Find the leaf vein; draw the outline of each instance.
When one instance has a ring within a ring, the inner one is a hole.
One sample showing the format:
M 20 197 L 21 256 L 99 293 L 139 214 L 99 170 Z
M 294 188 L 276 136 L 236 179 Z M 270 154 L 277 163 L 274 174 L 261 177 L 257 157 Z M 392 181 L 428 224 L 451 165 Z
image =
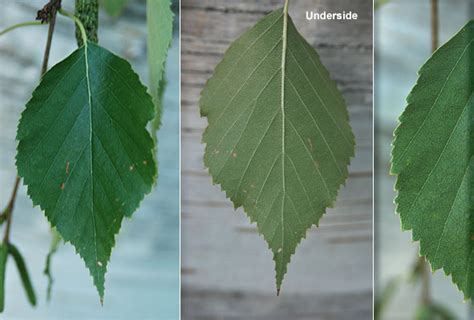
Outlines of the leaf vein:
M 308 106 L 306 104 L 302 99 L 302 98 L 293 83 L 289 77 L 287 77 L 292 88 L 298 97 L 300 101 L 305 108 L 308 113 L 313 121 L 323 140 L 327 148 L 331 155 L 332 159 L 335 163 L 336 167 L 341 175 L 341 177 L 344 177 L 343 170 L 342 172 L 335 158 L 335 156 L 326 139 L 324 134 L 321 130 L 316 120 L 313 115 L 309 110 Z
M 410 147 L 412 143 L 418 135 L 421 130 L 424 126 L 432 111 L 437 103 L 445 88 L 454 71 L 461 60 L 467 51 L 467 50 L 474 41 L 474 39 L 473 38 L 468 44 L 456 62 L 448 75 L 433 104 L 431 105 L 427 115 L 426 116 L 423 120 L 421 125 L 418 128 L 414 135 L 410 140 L 408 144 L 405 148 L 401 155 L 398 159 L 394 159 L 393 163 L 393 167 L 395 167 L 398 162 L 402 160 Z

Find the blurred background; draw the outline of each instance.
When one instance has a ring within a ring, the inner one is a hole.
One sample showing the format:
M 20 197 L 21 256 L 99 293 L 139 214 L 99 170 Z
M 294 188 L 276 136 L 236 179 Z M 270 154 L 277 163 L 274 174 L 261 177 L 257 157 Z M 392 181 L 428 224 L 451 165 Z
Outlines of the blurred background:
M 426 288 L 431 300 L 441 308 L 448 317 L 438 319 L 474 319 L 474 310 L 469 310 L 469 302 L 464 302 L 462 294 L 445 274 L 440 269 L 432 275 L 430 271 L 425 272 L 418 270 L 418 244 L 411 241 L 411 232 L 402 232 L 399 218 L 395 213 L 395 207 L 393 203 L 395 178 L 389 175 L 391 143 L 394 129 L 398 123 L 398 118 L 406 106 L 405 100 L 417 80 L 417 71 L 431 55 L 430 0 L 390 0 L 376 2 L 385 4 L 378 6 L 375 12 L 375 106 L 376 141 L 375 176 L 375 206 L 376 232 L 375 237 L 376 269 L 376 283 L 375 292 L 379 306 L 384 306 L 378 319 L 414 319 L 422 297 L 422 286 Z M 470 19 L 474 16 L 474 0 L 439 0 L 439 45 L 443 44 L 449 39 Z
M 284 0 L 253 1 L 249 0 L 182 0 L 182 243 L 182 319 L 270 319 L 274 320 L 325 319 L 371 319 L 372 312 L 372 81 L 372 0 L 307 0 L 291 1 L 290 13 L 299 30 L 317 51 L 346 99 L 357 143 L 356 156 L 352 161 L 349 180 L 340 193 L 334 209 L 330 209 L 321 220 L 320 228 L 313 227 L 297 249 L 285 277 L 280 297 L 276 297 L 274 263 L 267 245 L 241 209 L 234 212 L 232 204 L 218 186 L 214 186 L 202 161 L 204 148 L 200 137 L 208 122 L 199 116 L 199 102 L 200 92 L 230 44 L 268 13 L 284 5 Z M 359 16 L 358 21 L 305 21 L 306 10 L 337 12 L 354 10 Z
M 11 258 L 7 266 L 6 301 L 6 310 L 2 318 L 15 320 L 40 319 L 82 320 L 109 319 L 178 319 L 179 311 L 179 80 L 178 1 L 173 6 L 175 13 L 174 41 L 169 52 L 166 72 L 167 86 L 164 97 L 164 109 L 161 128 L 159 132 L 159 177 L 157 187 L 147 196 L 131 219 L 124 220 L 114 248 L 106 277 L 106 290 L 104 307 L 100 306 L 98 295 L 83 261 L 75 254 L 72 245 L 61 245 L 52 260 L 52 271 L 54 282 L 51 302 L 46 301 L 47 278 L 42 274 L 51 240 L 49 225 L 42 212 L 37 207 L 32 209 L 32 202 L 26 195 L 25 187 L 20 187 L 13 218 L 12 233 L 12 242 L 19 247 L 27 263 L 38 298 L 38 307 L 32 308 L 28 303 L 15 266 Z M 15 160 L 16 146 L 15 135 L 19 117 L 34 88 L 38 85 L 48 26 L 34 26 L 16 30 L 0 37 L 0 208 L 7 204 L 16 176 Z M 146 49 L 146 0 L 125 0 L 124 10 L 114 18 L 100 10 L 99 43 L 130 62 L 144 84 L 149 83 Z M 10 25 L 35 19 L 37 12 L 48 0 L 0 0 L 0 30 Z M 52 46 L 50 67 L 77 49 L 73 21 L 58 15 Z M 74 11 L 74 0 L 63 0 L 63 8 Z

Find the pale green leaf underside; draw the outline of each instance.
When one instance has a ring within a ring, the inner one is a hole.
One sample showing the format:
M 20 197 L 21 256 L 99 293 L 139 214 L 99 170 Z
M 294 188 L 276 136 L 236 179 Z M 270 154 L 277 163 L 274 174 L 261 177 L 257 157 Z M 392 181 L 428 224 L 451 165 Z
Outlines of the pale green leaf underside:
M 81 47 L 45 74 L 40 84 L 35 90 L 21 117 L 17 135 L 18 144 L 17 162 L 18 174 L 22 177 L 34 204 L 41 207 L 52 226 L 56 228 L 64 240 L 72 243 L 85 262 L 102 299 L 104 293 L 104 276 L 114 242 L 124 216 L 131 216 L 146 193 L 150 192 L 156 172 L 153 156 L 153 142 L 145 127 L 154 115 L 154 106 L 151 98 L 128 62 L 90 42 L 86 46 Z
M 159 128 L 161 112 L 161 98 L 159 93 L 164 83 L 164 78 L 165 64 L 169 47 L 173 36 L 173 21 L 174 15 L 171 9 L 171 0 L 147 0 L 147 19 L 148 39 L 147 43 L 148 47 L 148 60 L 150 75 L 150 84 L 149 89 L 155 101 L 156 109 L 156 117 L 152 123 L 154 135 Z
M 200 103 L 202 115 L 208 118 L 208 126 L 203 136 L 206 147 L 204 160 L 215 182 L 219 184 L 237 208 L 242 206 L 252 222 L 256 222 L 259 232 L 263 235 L 274 255 L 277 286 L 279 290 L 291 256 L 311 225 L 317 224 L 327 207 L 332 206 L 340 187 L 348 176 L 348 166 L 354 153 L 354 137 L 348 121 L 348 113 L 343 99 L 315 51 L 298 32 L 289 16 L 280 8 L 267 16 L 232 44 L 203 91 Z
M 463 291 L 466 299 L 472 297 L 474 290 L 474 261 L 472 257 L 474 252 L 473 195 L 473 135 L 472 130 L 474 106 L 473 96 L 474 80 L 473 66 L 474 58 L 474 22 L 471 21 L 449 41 L 435 52 L 420 70 L 418 80 L 407 99 L 408 106 L 400 118 L 400 126 L 396 129 L 392 153 L 392 165 L 391 172 L 398 175 L 396 186 L 398 193 L 396 200 L 397 208 L 404 230 L 412 230 L 414 240 L 420 241 L 420 254 L 426 257 L 434 271 L 442 267 L 446 274 L 452 275 L 453 282 Z

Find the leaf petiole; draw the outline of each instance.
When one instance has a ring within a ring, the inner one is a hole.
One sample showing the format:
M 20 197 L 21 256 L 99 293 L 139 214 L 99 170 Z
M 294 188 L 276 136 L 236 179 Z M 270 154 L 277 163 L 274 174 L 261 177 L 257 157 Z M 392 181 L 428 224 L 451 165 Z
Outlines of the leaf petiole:
M 289 4 L 290 0 L 285 0 L 284 9 L 284 14 L 286 14 L 287 16 L 289 8 Z
M 84 26 L 79 18 L 78 18 L 72 13 L 68 11 L 63 9 L 59 9 L 58 12 L 62 15 L 67 17 L 73 20 L 78 26 L 80 30 L 83 41 L 83 42 L 86 46 L 88 40 L 86 32 Z
M 5 34 L 18 28 L 29 26 L 43 25 L 45 24 L 40 21 L 30 21 L 26 22 L 15 24 L 1 31 L 0 32 L 0 36 L 4 35 Z

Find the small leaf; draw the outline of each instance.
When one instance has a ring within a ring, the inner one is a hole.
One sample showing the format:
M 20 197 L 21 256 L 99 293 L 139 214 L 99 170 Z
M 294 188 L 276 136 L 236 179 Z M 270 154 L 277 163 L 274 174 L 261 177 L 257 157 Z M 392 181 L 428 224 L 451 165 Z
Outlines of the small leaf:
M 6 269 L 8 254 L 8 249 L 7 245 L 3 244 L 0 244 L 0 313 L 4 311 L 5 307 L 5 279 Z
M 430 307 L 433 315 L 433 318 L 430 319 L 450 320 L 454 320 L 458 318 L 453 314 L 453 312 L 447 308 L 447 306 L 437 303 L 432 303 Z
M 54 255 L 57 251 L 62 241 L 61 237 L 54 227 L 51 231 L 52 235 L 52 239 L 49 251 L 46 258 L 45 267 L 43 273 L 47 278 L 48 279 L 47 296 L 47 301 L 50 301 L 52 294 L 52 289 L 54 281 L 54 279 L 52 275 L 51 263 Z
M 5 210 L 5 211 L 0 214 L 0 226 L 3 225 L 4 222 L 6 221 L 8 212 L 7 211 L 8 209 Z
M 417 308 L 415 318 L 417 320 L 453 320 L 457 319 L 449 309 L 442 305 L 434 303 L 427 305 L 421 305 Z
M 156 116 L 152 123 L 152 130 L 155 136 L 161 124 L 161 99 L 160 92 L 165 83 L 164 76 L 165 64 L 169 47 L 170 47 L 173 35 L 173 21 L 174 15 L 171 9 L 171 0 L 147 0 L 147 10 L 148 46 L 148 59 L 150 78 L 150 84 L 149 88 L 155 102 L 156 108 Z
M 452 280 L 464 294 L 466 299 L 471 298 L 474 292 L 474 249 L 474 216 L 472 196 L 473 188 L 473 148 L 474 138 L 472 127 L 474 76 L 473 68 L 474 52 L 472 45 L 474 41 L 474 22 L 471 21 L 443 46 L 436 51 L 420 70 L 418 81 L 406 100 L 408 104 L 400 119 L 400 123 L 394 134 L 391 173 L 398 175 L 395 189 L 399 192 L 395 200 L 402 225 L 403 230 L 412 230 L 413 239 L 420 242 L 420 254 L 426 257 L 434 271 L 443 267 L 445 273 L 452 276 Z
M 22 256 L 18 249 L 12 244 L 8 244 L 8 253 L 13 257 L 17 267 L 21 280 L 29 301 L 32 306 L 36 306 L 36 295 L 32 284 L 30 278 L 26 265 Z
M 400 286 L 402 281 L 402 277 L 396 277 L 389 280 L 385 287 L 381 289 L 381 294 L 375 298 L 374 305 L 374 319 L 376 320 L 383 319 L 383 314 L 384 312 L 392 301 L 395 294 L 398 290 Z
M 100 3 L 105 10 L 107 14 L 113 17 L 116 17 L 120 15 L 127 4 L 129 0 L 101 0 Z
M 154 143 L 145 127 L 154 116 L 154 104 L 128 62 L 93 43 L 89 42 L 46 73 L 23 112 L 17 134 L 18 144 L 17 163 L 18 172 L 28 187 L 28 193 L 35 205 L 39 205 L 52 225 L 66 242 L 71 242 L 83 259 L 93 278 L 101 299 L 104 294 L 104 278 L 111 251 L 115 243 L 115 236 L 119 231 L 123 217 L 130 217 L 146 194 L 150 192 L 156 175 L 153 153 Z
M 298 244 L 312 225 L 317 224 L 327 208 L 333 205 L 340 187 L 347 178 L 350 159 L 354 154 L 354 137 L 348 121 L 348 114 L 343 98 L 321 62 L 316 52 L 298 32 L 285 9 L 279 9 L 264 18 L 231 45 L 203 91 L 200 103 L 201 115 L 207 117 L 208 125 L 203 136 L 206 147 L 204 161 L 209 170 L 214 182 L 220 184 L 236 208 L 241 206 L 263 236 L 273 253 L 276 267 L 276 284 L 279 291 L 288 263 Z

